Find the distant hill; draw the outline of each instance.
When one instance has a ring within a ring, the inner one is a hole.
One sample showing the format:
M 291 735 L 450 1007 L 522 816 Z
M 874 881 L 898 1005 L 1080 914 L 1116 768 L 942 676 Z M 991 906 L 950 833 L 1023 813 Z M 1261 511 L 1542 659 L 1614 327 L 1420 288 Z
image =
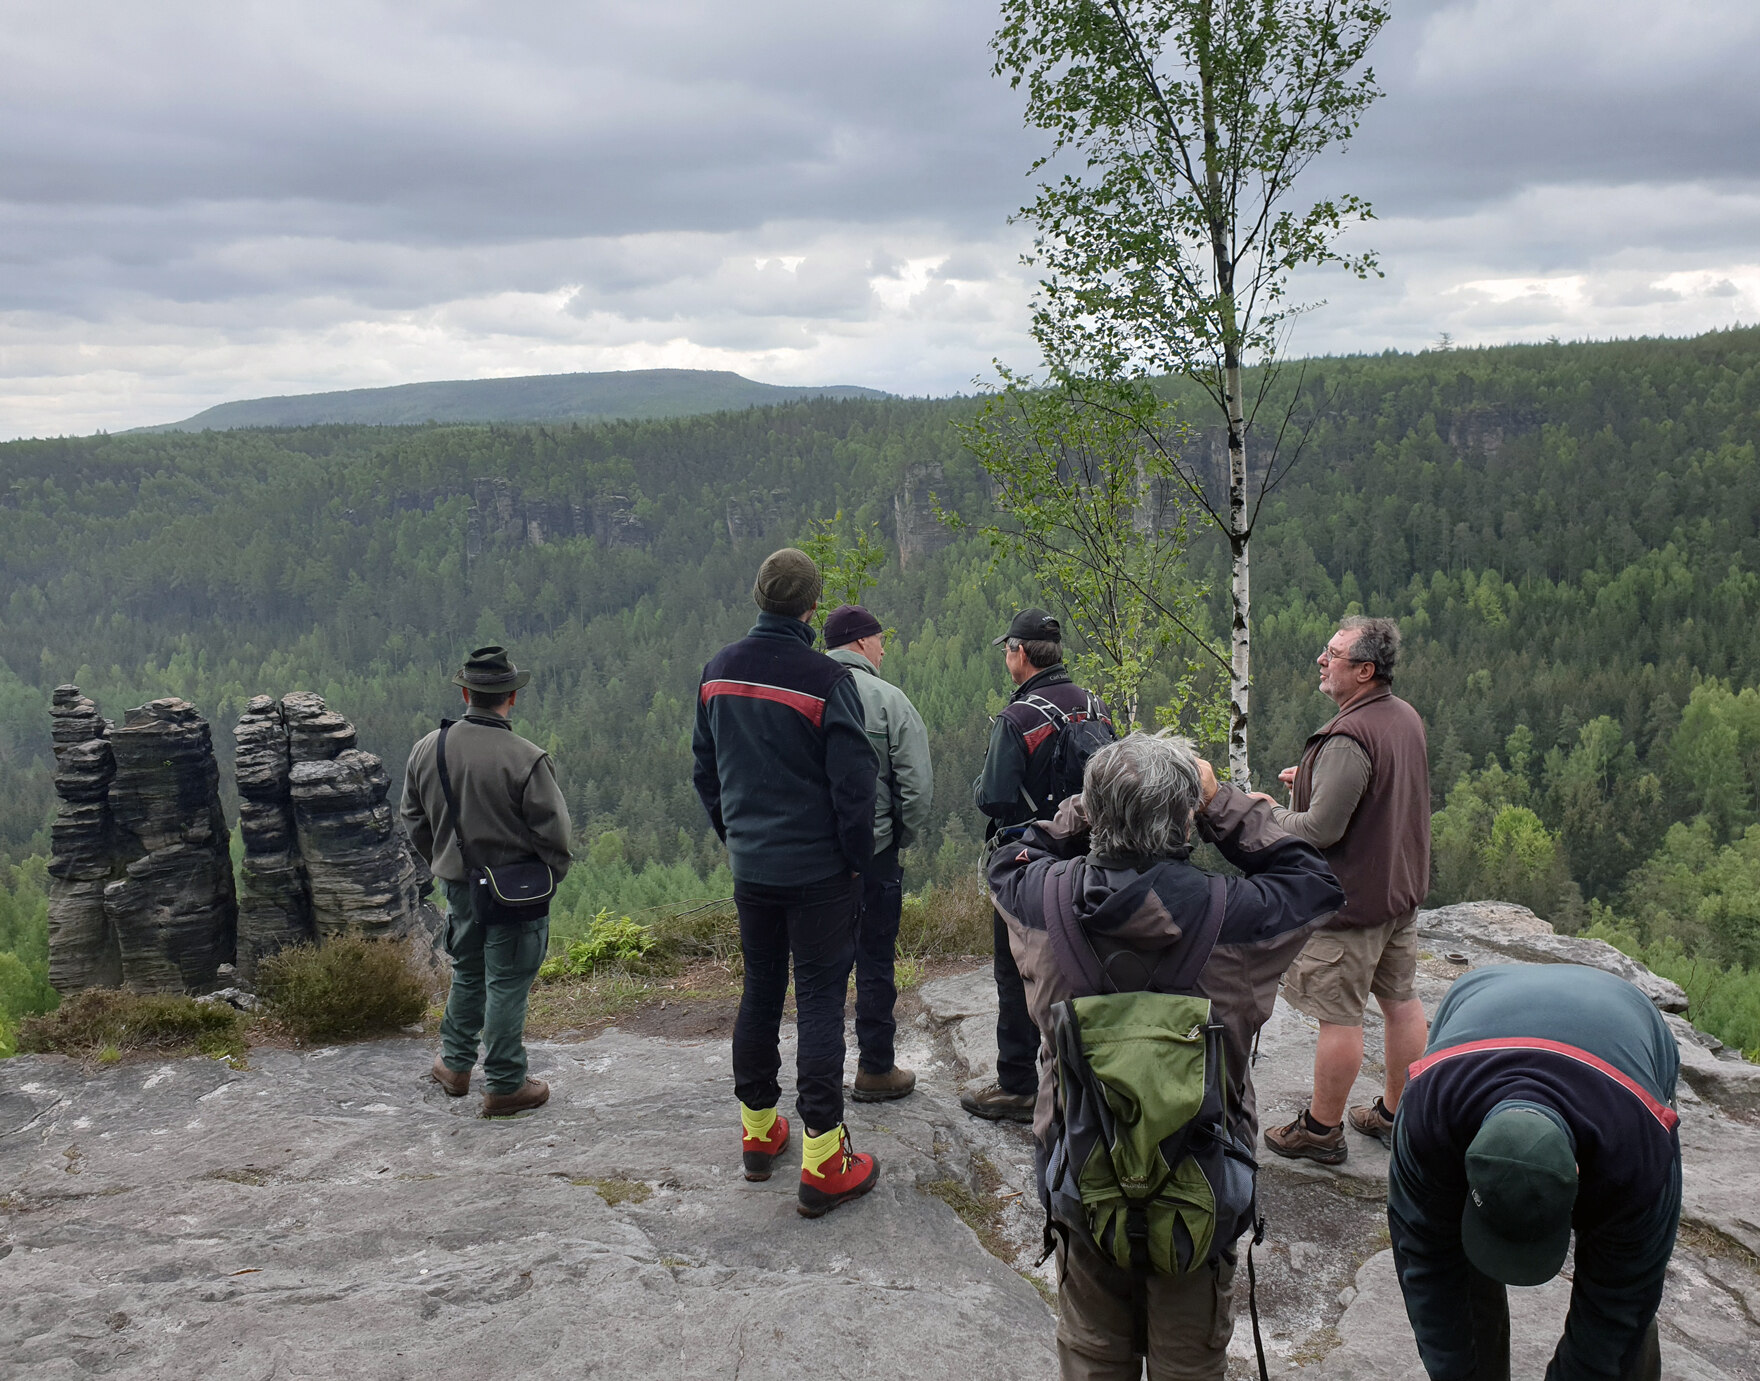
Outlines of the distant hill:
M 140 432 L 193 432 L 261 427 L 291 427 L 332 424 L 407 425 L 428 423 L 543 422 L 681 417 L 820 397 L 881 399 L 890 395 L 858 386 L 780 386 L 756 382 L 729 371 L 654 369 L 417 383 L 398 386 L 241 400 L 221 404 L 178 422 L 134 429 Z

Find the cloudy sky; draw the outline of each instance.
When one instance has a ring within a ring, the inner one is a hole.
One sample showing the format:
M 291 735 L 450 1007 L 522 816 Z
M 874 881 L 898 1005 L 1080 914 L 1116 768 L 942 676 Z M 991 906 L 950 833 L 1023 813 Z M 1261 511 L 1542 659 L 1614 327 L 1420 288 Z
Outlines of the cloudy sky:
M 1033 276 L 1017 264 L 1024 234 L 1006 219 L 1026 199 L 1039 137 L 1021 128 L 1019 98 L 988 72 L 993 6 L 964 0 L 745 0 L 420 2 L 0 0 L 0 437 L 80 433 L 178 419 L 224 399 L 451 378 L 666 366 L 727 368 L 773 383 L 860 383 L 911 395 L 966 390 L 993 358 L 1029 368 L 1037 359 L 1024 329 Z M 1373 61 L 1387 93 L 1346 155 L 1310 170 L 1307 192 L 1366 194 L 1380 217 L 1361 242 L 1380 251 L 1386 278 L 1310 283 L 1328 304 L 1304 319 L 1291 345 L 1299 354 L 1425 347 L 1445 331 L 1460 343 L 1681 333 L 1760 319 L 1760 4 L 1743 0 L 1397 0 Z

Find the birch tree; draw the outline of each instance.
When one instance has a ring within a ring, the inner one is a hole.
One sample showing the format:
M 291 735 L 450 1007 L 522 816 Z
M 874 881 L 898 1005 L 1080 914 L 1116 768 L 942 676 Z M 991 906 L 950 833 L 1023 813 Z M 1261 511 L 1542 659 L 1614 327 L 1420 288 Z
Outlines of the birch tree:
M 1377 271 L 1373 253 L 1344 253 L 1339 238 L 1353 224 L 1373 217 L 1368 203 L 1350 194 L 1295 204 L 1293 184 L 1320 152 L 1348 141 L 1379 89 L 1364 57 L 1389 14 L 1376 0 L 1002 0 L 1002 25 L 994 37 L 995 72 L 1026 93 L 1026 122 L 1051 134 L 1054 148 L 1032 171 L 1058 167 L 1019 215 L 1039 231 L 1027 262 L 1045 270 L 1033 315 L 1033 331 L 1054 372 L 1124 378 L 1171 374 L 1189 379 L 1205 391 L 1227 433 L 1227 496 L 1211 495 L 1200 469 L 1181 454 L 1175 469 L 1230 549 L 1230 766 L 1234 781 L 1247 784 L 1250 693 L 1250 538 L 1264 497 L 1280 477 L 1275 446 L 1250 469 L 1247 448 L 1288 327 L 1302 307 L 1289 298 L 1290 275 L 1299 268 L 1332 265 L 1362 278 Z M 1255 365 L 1254 397 L 1244 397 L 1243 375 Z

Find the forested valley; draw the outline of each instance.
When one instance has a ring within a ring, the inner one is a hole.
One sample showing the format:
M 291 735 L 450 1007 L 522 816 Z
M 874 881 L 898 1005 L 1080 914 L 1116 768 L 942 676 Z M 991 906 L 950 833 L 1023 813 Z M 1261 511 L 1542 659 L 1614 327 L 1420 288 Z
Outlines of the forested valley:
M 937 779 L 934 834 L 908 861 L 908 886 L 972 886 L 982 830 L 968 790 L 1008 680 L 991 639 L 1036 591 L 978 535 L 945 529 L 937 508 L 984 521 L 988 488 L 953 425 L 974 413 L 972 401 L 821 400 L 695 418 L 582 425 L 352 427 L 88 437 L 0 444 L 0 1021 L 47 1006 L 44 872 L 54 801 L 47 704 L 56 684 L 76 681 L 112 718 L 154 696 L 182 695 L 211 719 L 226 781 L 233 723 L 252 694 L 315 690 L 360 726 L 361 742 L 398 771 L 410 744 L 457 703 L 448 678 L 470 646 L 500 641 L 536 673 L 514 723 L 556 757 L 581 840 L 564 904 L 591 915 L 728 895 L 726 865 L 688 782 L 692 701 L 703 661 L 752 622 L 751 579 L 761 557 L 828 520 L 842 533 L 877 532 L 889 553 L 867 602 L 895 633 L 884 671 L 911 695 L 930 727 Z M 1591 928 L 1690 985 L 1697 1020 L 1752 1050 L 1760 1035 L 1760 330 L 1736 329 L 1688 340 L 1544 345 L 1314 360 L 1285 367 L 1261 415 L 1290 413 L 1281 454 L 1297 462 L 1270 493 L 1253 545 L 1254 778 L 1269 783 L 1333 709 L 1316 689 L 1313 659 L 1343 613 L 1397 616 L 1408 640 L 1396 684 L 1429 724 L 1436 852 L 1432 903 L 1489 896 L 1527 904 L 1565 930 Z M 1192 571 L 1222 589 L 1223 552 L 1198 539 Z M 1191 452 L 1202 469 L 1214 439 L 1196 433 Z M 1210 631 L 1226 627 L 1220 594 L 1211 595 Z M 1265 449 L 1279 431 L 1262 423 L 1248 444 Z M 1167 678 L 1142 703 L 1168 703 Z

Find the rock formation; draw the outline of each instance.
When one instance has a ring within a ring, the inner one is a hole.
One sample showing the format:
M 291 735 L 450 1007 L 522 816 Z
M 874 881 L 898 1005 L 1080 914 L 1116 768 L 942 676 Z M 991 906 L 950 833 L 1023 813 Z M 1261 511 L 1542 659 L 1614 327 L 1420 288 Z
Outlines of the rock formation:
M 254 697 L 235 727 L 235 762 L 244 853 L 239 904 L 237 963 L 238 975 L 248 983 L 254 979 L 257 963 L 287 945 L 314 941 L 309 884 L 297 843 L 289 780 L 291 765 L 289 734 L 283 705 L 267 695 Z
M 264 695 L 252 700 L 235 731 L 247 893 L 241 905 L 239 975 L 249 981 L 259 960 L 288 944 L 322 940 L 344 933 L 385 936 L 419 935 L 430 942 L 439 930 L 439 915 L 421 899 L 429 877 L 406 845 L 387 798 L 390 780 L 380 757 L 356 748 L 356 728 L 312 692 L 293 692 L 278 702 Z
M 479 555 L 487 544 L 543 546 L 553 541 L 583 537 L 593 537 L 603 546 L 641 546 L 650 536 L 627 495 L 605 495 L 590 503 L 525 497 L 504 477 L 477 477 L 471 484 L 466 538 L 468 555 Z
M 51 981 L 63 993 L 93 986 L 121 986 L 140 991 L 175 991 L 212 986 L 220 965 L 233 960 L 236 910 L 227 831 L 218 796 L 218 773 L 208 724 L 188 702 L 168 697 L 128 711 L 120 729 L 102 719 L 95 704 L 71 685 L 55 691 L 51 712 L 57 759 L 56 788 L 62 802 L 52 834 Z
M 111 824 L 107 793 L 117 768 L 108 736 L 110 725 L 75 685 L 63 685 L 54 690 L 51 711 L 56 766 L 54 783 L 60 802 L 52 830 L 49 914 L 51 984 L 62 993 L 95 986 L 119 986 L 122 980 L 120 951 L 103 906 L 104 889 L 116 872 L 118 851 Z
M 894 516 L 901 568 L 907 568 L 913 559 L 933 555 L 947 547 L 953 540 L 952 532 L 934 515 L 934 495 L 938 488 L 945 488 L 945 474 L 940 464 L 918 464 L 908 466 L 901 478 L 901 487 L 894 497 Z

